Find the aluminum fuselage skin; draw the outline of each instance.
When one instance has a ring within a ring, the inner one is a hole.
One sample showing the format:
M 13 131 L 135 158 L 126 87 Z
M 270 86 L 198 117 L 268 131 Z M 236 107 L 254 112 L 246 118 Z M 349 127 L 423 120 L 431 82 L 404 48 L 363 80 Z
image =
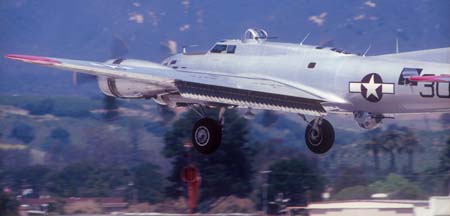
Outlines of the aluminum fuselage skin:
M 354 112 L 359 111 L 375 113 L 412 113 L 435 112 L 450 112 L 450 83 L 434 83 L 428 82 L 415 85 L 403 85 L 398 82 L 403 68 L 416 68 L 421 69 L 421 74 L 432 74 L 437 75 L 450 74 L 450 64 L 387 58 L 382 56 L 367 57 L 351 54 L 346 54 L 325 48 L 319 49 L 315 47 L 296 44 L 269 42 L 257 43 L 246 43 L 239 40 L 227 40 L 217 44 L 236 45 L 236 49 L 234 54 L 227 53 L 179 54 L 167 58 L 163 63 L 167 63 L 176 59 L 176 64 L 170 65 L 178 70 L 182 70 L 227 74 L 250 77 L 264 77 L 294 86 L 298 84 L 316 89 L 342 99 L 346 103 L 338 104 L 323 104 L 329 112 Z M 349 89 L 350 82 L 362 82 L 362 77 L 372 73 L 380 75 L 383 83 L 393 84 L 394 94 L 382 94 L 381 100 L 374 102 L 368 100 L 360 93 L 352 93 Z M 309 63 L 315 63 L 315 68 L 308 68 Z

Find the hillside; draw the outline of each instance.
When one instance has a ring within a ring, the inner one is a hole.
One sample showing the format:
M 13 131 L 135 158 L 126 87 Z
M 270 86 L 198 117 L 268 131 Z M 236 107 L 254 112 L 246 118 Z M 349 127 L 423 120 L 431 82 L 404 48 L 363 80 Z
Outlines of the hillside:
M 184 108 L 177 109 L 173 116 L 162 115 L 161 107 L 150 101 L 140 100 L 119 100 L 117 109 L 108 109 L 104 99 L 100 97 L 89 98 L 70 96 L 10 96 L 0 95 L 1 123 L 0 131 L 2 135 L 1 144 L 21 144 L 31 151 L 33 157 L 29 164 L 44 164 L 58 162 L 59 166 L 84 159 L 92 153 L 92 159 L 96 159 L 98 153 L 103 151 L 110 162 L 118 163 L 124 166 L 133 162 L 135 156 L 132 150 L 134 144 L 138 145 L 140 159 L 155 163 L 164 168 L 169 168 L 168 161 L 160 154 L 163 144 L 163 136 L 173 121 L 185 112 Z M 264 112 L 257 112 L 257 118 L 251 122 L 252 140 L 256 138 L 262 149 L 270 149 L 282 152 L 288 150 L 292 156 L 299 153 L 320 158 L 323 163 L 336 167 L 350 163 L 365 164 L 370 167 L 370 162 L 366 161 L 367 154 L 363 148 L 368 139 L 367 131 L 359 128 L 351 118 L 338 116 L 330 119 L 336 124 L 336 144 L 332 151 L 324 156 L 315 156 L 307 150 L 304 140 L 304 129 L 307 124 L 294 114 L 288 114 L 274 113 L 270 124 L 264 123 Z M 422 163 L 418 166 L 423 170 L 436 164 L 432 156 L 442 148 L 449 130 L 442 126 L 438 119 L 433 119 L 435 115 L 425 124 L 416 122 L 423 117 L 401 120 L 403 121 L 389 120 L 383 127 L 396 123 L 401 126 L 408 126 L 424 149 L 417 159 L 426 159 L 426 163 Z M 45 147 L 46 143 L 51 142 L 51 131 L 60 128 L 66 130 L 70 135 L 70 145 L 74 148 L 59 156 L 58 160 L 51 160 L 52 154 L 63 152 L 50 152 Z M 27 125 L 33 128 L 35 136 L 31 142 L 25 143 L 13 135 L 13 130 L 22 125 Z M 106 118 L 108 112 L 114 112 L 114 118 Z M 114 158 L 119 156 L 120 162 Z M 92 148 L 94 144 L 98 149 Z

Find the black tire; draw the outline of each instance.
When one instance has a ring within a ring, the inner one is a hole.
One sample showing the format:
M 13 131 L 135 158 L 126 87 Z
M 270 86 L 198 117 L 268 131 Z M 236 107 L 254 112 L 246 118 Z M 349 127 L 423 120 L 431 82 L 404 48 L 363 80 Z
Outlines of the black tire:
M 217 121 L 210 118 L 202 118 L 195 123 L 192 132 L 192 144 L 196 150 L 203 154 L 211 154 L 215 152 L 221 144 L 222 134 L 222 127 Z
M 333 128 L 331 124 L 327 120 L 323 119 L 322 119 L 321 123 L 322 124 L 318 125 L 319 130 L 318 133 L 312 129 L 313 125 L 316 120 L 311 121 L 308 125 L 306 129 L 305 136 L 305 138 L 307 146 L 310 150 L 311 151 L 316 154 L 321 154 L 325 153 L 330 150 L 333 145 L 335 137 L 334 129 Z

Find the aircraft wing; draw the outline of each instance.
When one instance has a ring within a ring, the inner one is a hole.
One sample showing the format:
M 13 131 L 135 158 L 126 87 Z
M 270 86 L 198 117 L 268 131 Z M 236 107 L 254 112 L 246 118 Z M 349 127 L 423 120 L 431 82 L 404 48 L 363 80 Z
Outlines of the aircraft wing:
M 119 79 L 125 79 L 143 83 L 158 84 L 158 85 L 176 89 L 183 97 L 205 101 L 262 109 L 276 110 L 290 112 L 313 115 L 320 115 L 326 113 L 321 103 L 327 102 L 332 103 L 343 103 L 344 100 L 337 97 L 329 93 L 303 85 L 297 84 L 288 84 L 278 80 L 246 76 L 236 76 L 228 74 L 182 70 L 178 70 L 156 63 L 151 64 L 146 64 L 146 66 L 120 65 L 88 61 L 73 60 L 57 58 L 21 55 L 12 54 L 4 56 L 7 58 L 24 62 L 72 71 L 76 71 L 97 76 L 101 76 Z

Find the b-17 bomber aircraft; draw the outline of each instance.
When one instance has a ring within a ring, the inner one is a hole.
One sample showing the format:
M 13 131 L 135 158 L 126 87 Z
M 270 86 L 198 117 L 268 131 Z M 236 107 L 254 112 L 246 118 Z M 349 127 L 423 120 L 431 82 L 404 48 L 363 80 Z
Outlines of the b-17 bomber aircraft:
M 153 99 L 156 103 L 172 107 L 187 106 L 202 115 L 203 108 L 216 108 L 220 110 L 217 120 L 202 116 L 194 125 L 192 131 L 192 144 L 200 153 L 211 154 L 218 148 L 221 142 L 225 110 L 234 108 L 258 109 L 297 113 L 308 123 L 305 134 L 306 144 L 311 151 L 317 154 L 325 153 L 332 147 L 335 137 L 334 128 L 324 117 L 330 113 L 338 113 L 351 114 L 361 128 L 371 129 L 379 125 L 384 118 L 391 118 L 394 114 L 444 112 L 450 112 L 450 48 L 444 48 L 393 54 L 370 56 L 352 54 L 339 49 L 290 43 L 270 42 L 267 32 L 261 29 L 248 29 L 241 40 L 226 40 L 218 42 L 206 53 L 192 53 L 184 52 L 166 58 L 161 64 L 148 61 L 131 59 L 116 59 L 100 62 L 11 54 L 4 56 L 10 59 L 66 70 L 79 72 L 97 76 L 100 89 L 106 95 L 121 98 L 137 98 Z M 312 116 L 313 120 L 307 121 L 306 116 Z

